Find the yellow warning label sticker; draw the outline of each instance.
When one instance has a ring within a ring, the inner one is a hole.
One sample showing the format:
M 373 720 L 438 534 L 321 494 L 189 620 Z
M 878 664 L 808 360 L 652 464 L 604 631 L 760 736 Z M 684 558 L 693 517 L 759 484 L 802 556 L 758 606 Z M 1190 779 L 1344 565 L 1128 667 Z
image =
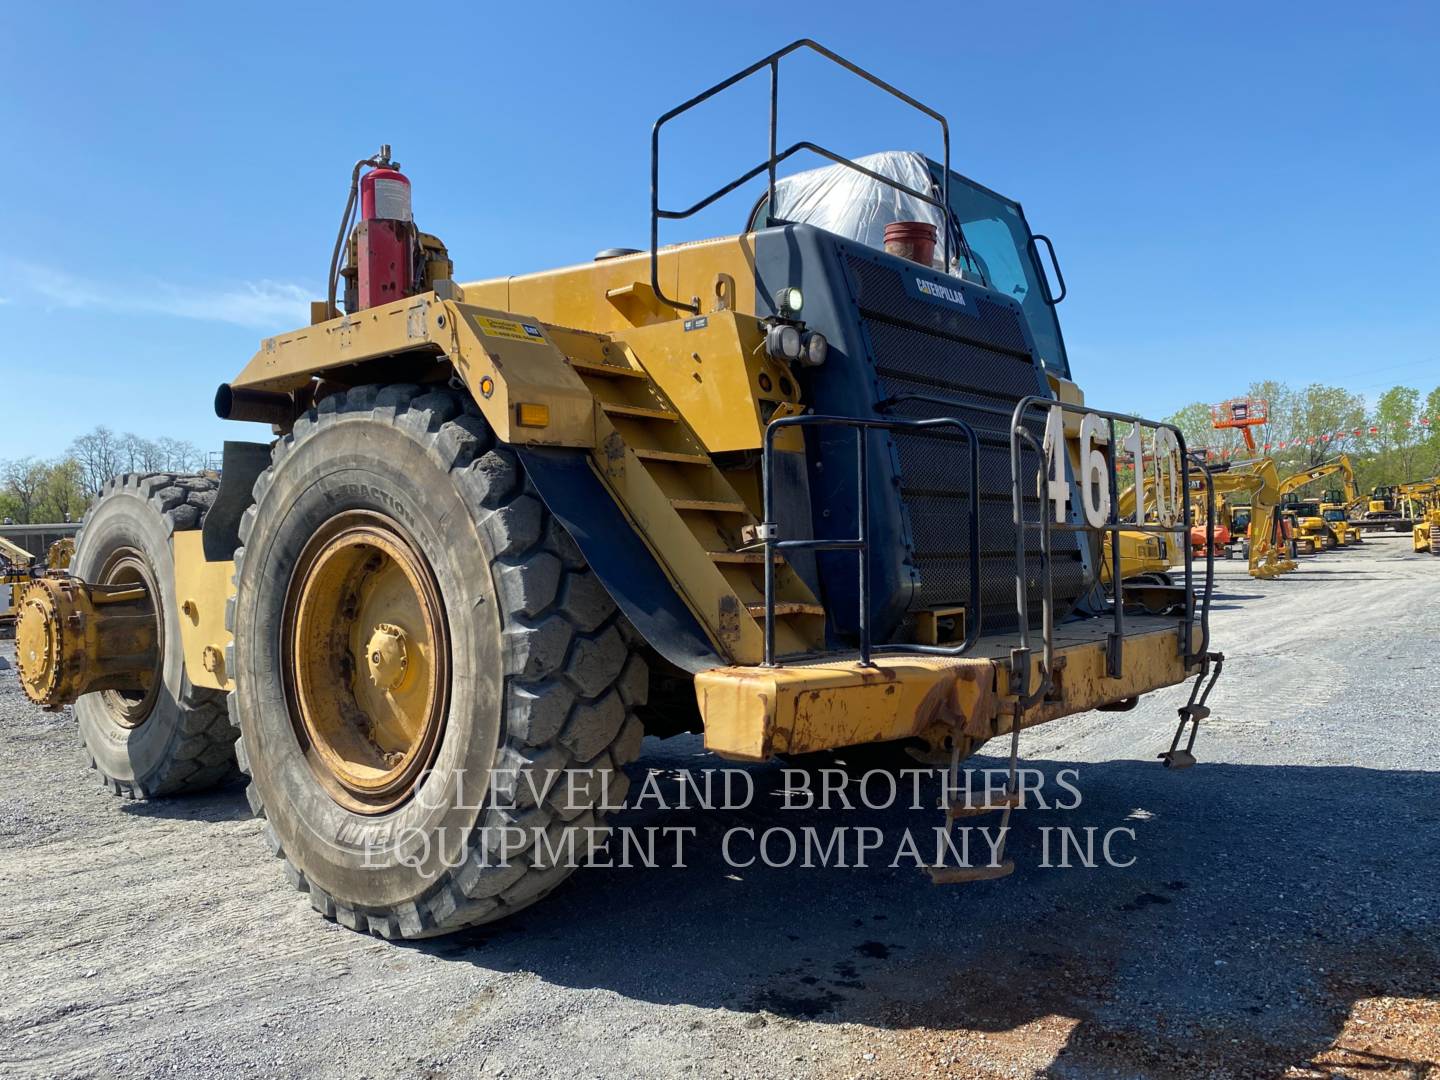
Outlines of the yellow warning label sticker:
M 511 320 L 480 316 L 476 316 L 476 321 L 482 332 L 488 336 L 513 341 L 521 341 L 534 344 L 544 344 L 543 333 L 538 325 Z

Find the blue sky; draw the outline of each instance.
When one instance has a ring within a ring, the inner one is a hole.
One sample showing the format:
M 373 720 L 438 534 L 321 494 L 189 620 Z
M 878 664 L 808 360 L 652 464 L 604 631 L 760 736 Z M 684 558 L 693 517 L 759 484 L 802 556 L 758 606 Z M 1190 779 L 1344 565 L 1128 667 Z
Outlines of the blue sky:
M 0 458 L 53 454 L 95 423 L 217 448 L 224 437 L 255 438 L 259 429 L 212 419 L 213 388 L 242 368 L 263 336 L 306 321 L 310 297 L 319 297 L 352 162 L 388 140 L 414 184 L 417 221 L 448 242 L 461 280 L 585 261 L 600 247 L 645 243 L 650 125 L 663 110 L 792 38 L 812 35 L 949 115 L 957 169 L 1022 201 L 1034 226 L 1054 238 L 1072 293 L 1060 309 L 1076 375 L 1092 402 L 1158 416 L 1192 400 L 1221 400 L 1258 378 L 1332 382 L 1372 395 L 1399 381 L 1427 391 L 1440 381 L 1440 63 L 1440 4 L 973 4 L 729 3 L 718 8 L 552 3 L 532 5 L 426 5 L 8 4 L 0 15 L 0 208 Z M 782 87 L 782 141 L 808 137 L 853 154 L 892 148 L 933 149 L 932 132 L 884 99 L 803 60 Z M 763 157 L 765 89 L 759 82 L 678 129 L 666 160 L 666 201 L 685 203 Z M 735 197 L 678 238 L 739 231 L 750 197 Z

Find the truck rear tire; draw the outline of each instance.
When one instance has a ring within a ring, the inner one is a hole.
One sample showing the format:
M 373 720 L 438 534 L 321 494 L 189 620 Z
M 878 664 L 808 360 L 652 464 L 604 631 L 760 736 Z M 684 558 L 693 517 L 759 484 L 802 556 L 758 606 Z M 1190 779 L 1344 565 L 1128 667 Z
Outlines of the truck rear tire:
M 107 690 L 83 695 L 73 705 L 87 761 L 113 794 L 135 799 L 204 791 L 235 777 L 234 732 L 227 718 L 224 692 L 192 685 L 186 673 L 175 585 L 171 537 L 174 532 L 198 529 L 218 489 L 218 481 L 206 476 L 162 473 L 124 475 L 107 482 L 84 520 L 70 570 L 77 578 L 92 583 L 144 582 L 155 603 L 158 620 L 159 669 L 148 693 L 129 693 Z
M 603 836 L 605 809 L 621 802 L 629 785 L 621 767 L 638 757 L 643 731 L 634 709 L 644 703 L 649 678 L 630 629 L 574 544 L 529 485 L 514 451 L 498 444 L 471 401 L 445 389 L 363 386 L 326 398 L 274 446 L 271 466 L 255 483 L 255 503 L 242 517 L 231 625 L 234 637 L 232 713 L 240 728 L 239 760 L 252 779 L 247 794 L 291 880 L 324 917 L 385 937 L 423 938 L 502 918 L 543 897 L 571 873 Z

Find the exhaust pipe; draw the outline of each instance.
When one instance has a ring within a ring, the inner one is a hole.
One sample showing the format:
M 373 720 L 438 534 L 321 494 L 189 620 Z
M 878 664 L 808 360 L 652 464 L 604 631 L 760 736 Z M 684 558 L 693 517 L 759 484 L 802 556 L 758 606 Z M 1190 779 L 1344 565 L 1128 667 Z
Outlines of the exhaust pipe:
M 217 389 L 214 402 L 215 413 L 220 419 L 260 422 L 275 425 L 290 425 L 295 419 L 297 410 L 294 396 L 290 394 L 233 388 L 230 384 L 221 384 Z

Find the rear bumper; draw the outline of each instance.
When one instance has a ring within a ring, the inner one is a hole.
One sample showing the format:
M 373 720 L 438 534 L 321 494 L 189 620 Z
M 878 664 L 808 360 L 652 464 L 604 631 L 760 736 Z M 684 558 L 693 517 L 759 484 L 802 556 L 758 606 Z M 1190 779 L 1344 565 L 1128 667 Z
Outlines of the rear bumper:
M 910 655 L 878 656 L 868 669 L 852 658 L 835 658 L 781 667 L 723 667 L 699 673 L 695 685 L 708 749 L 730 759 L 759 761 L 778 753 L 802 753 L 918 736 L 938 748 L 946 736 L 961 733 L 982 740 L 1010 731 L 1019 702 L 1011 678 L 1008 642 L 982 639 L 972 656 L 954 659 Z M 1199 670 L 1198 663 L 1186 668 L 1179 624 L 1173 618 L 1135 618 L 1124 637 L 1119 678 L 1106 674 L 1106 619 L 1056 627 L 1054 691 L 1020 714 L 1020 726 L 1026 727 L 1130 699 L 1154 690 L 1180 683 Z M 1031 686 L 1039 686 L 1039 654 L 1031 655 Z M 1191 627 L 1192 638 L 1198 645 L 1199 627 Z

